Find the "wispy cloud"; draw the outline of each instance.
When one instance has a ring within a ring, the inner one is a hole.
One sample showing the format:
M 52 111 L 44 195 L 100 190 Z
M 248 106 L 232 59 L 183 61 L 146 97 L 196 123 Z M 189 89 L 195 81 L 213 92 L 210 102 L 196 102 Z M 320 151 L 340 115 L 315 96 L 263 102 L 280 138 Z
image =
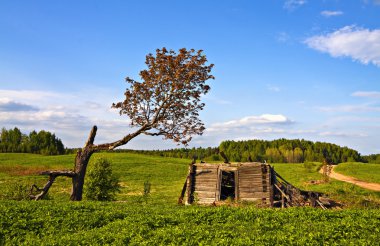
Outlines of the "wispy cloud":
M 353 93 L 352 92 L 351 96 L 358 97 L 372 98 L 379 99 L 380 97 L 380 92 L 378 91 L 358 91 Z
M 0 98 L 0 113 L 1 111 L 5 112 L 9 112 L 28 111 L 38 111 L 38 108 L 34 106 L 22 103 L 21 103 L 14 101 L 9 100 L 11 99 L 4 98 Z
M 90 109 L 98 109 L 102 107 L 99 103 L 91 101 L 86 101 L 84 105 L 86 107 Z
M 232 104 L 232 102 L 228 100 L 220 98 L 214 97 L 216 96 L 204 95 L 203 97 L 204 99 L 216 104 L 225 105 Z
M 286 32 L 279 32 L 278 34 L 277 32 L 276 40 L 279 42 L 283 43 L 287 43 L 290 39 L 290 35 Z
M 373 124 L 379 125 L 380 121 L 380 117 L 359 116 L 351 115 L 346 115 L 342 116 L 336 116 L 330 119 L 330 123 L 336 125 L 343 125 L 341 124 L 347 125 L 347 122 L 349 122 L 359 126 L 360 125 L 368 125 L 368 123 Z
M 307 1 L 305 0 L 286 0 L 283 7 L 288 10 L 293 10 L 307 3 Z
M 269 91 L 278 92 L 281 90 L 280 87 L 269 84 L 268 83 L 267 88 Z
M 323 112 L 349 112 L 354 113 L 373 112 L 380 112 L 380 106 L 378 106 L 370 104 L 364 104 L 360 105 L 349 105 L 331 106 L 321 107 L 317 107 L 317 109 Z
M 320 14 L 325 17 L 331 17 L 343 15 L 343 12 L 341 11 L 332 11 L 324 10 L 326 11 L 322 11 Z
M 309 38 L 304 41 L 310 48 L 329 54 L 333 57 L 349 57 L 364 64 L 372 63 L 375 65 L 380 67 L 380 29 L 371 30 L 357 27 L 355 26 L 346 26 L 334 32 L 324 35 L 314 36 Z
M 110 105 L 108 102 L 105 107 L 103 102 L 109 100 L 108 96 L 103 94 L 97 98 L 100 102 L 94 102 L 91 95 L 99 93 L 88 93 L 68 94 L 43 91 L 30 91 L 0 90 L 0 126 L 8 128 L 19 127 L 22 131 L 41 130 L 41 129 L 55 132 L 57 136 L 61 138 L 65 145 L 69 147 L 77 147 L 82 145 L 90 128 L 94 125 L 98 125 L 100 133 L 96 140 L 113 141 L 122 137 L 130 131 L 129 125 L 129 121 L 127 117 L 120 117 L 118 113 L 114 110 L 110 110 Z M 104 136 L 101 135 L 103 131 Z
M 264 114 L 259 116 L 250 116 L 244 117 L 240 119 L 228 121 L 226 122 L 222 122 L 211 124 L 211 126 L 207 128 L 207 131 L 211 132 L 226 131 L 230 131 L 234 129 L 241 129 L 243 128 L 252 130 L 253 128 L 257 131 L 264 132 L 262 131 L 272 132 L 274 129 L 270 127 L 270 125 L 287 124 L 292 124 L 293 122 L 285 116 L 280 114 L 278 115 L 268 114 Z M 254 128 L 260 126 L 260 129 Z M 263 125 L 267 126 L 269 127 L 263 127 Z
M 14 100 L 19 101 L 38 101 L 45 98 L 55 98 L 62 97 L 62 94 L 57 93 L 53 92 L 45 91 L 23 90 L 0 90 L 0 98 L 5 98 Z
M 320 132 L 319 134 L 320 136 L 335 137 L 341 137 L 345 138 L 350 137 L 365 137 L 369 136 L 367 134 L 357 133 L 338 132 L 332 132 L 327 131 L 323 132 Z
M 371 4 L 371 3 L 375 5 L 379 5 L 378 6 L 380 5 L 380 0 L 363 0 L 361 1 L 365 4 Z

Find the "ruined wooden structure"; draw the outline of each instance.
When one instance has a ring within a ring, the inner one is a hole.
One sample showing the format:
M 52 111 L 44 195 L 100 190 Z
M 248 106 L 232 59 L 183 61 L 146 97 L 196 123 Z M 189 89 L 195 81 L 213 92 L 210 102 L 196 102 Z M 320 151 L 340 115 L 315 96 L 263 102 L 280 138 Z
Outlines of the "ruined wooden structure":
M 273 180 L 271 168 L 268 164 L 252 162 L 251 163 L 225 164 L 212 164 L 202 163 L 189 165 L 189 174 L 185 183 L 182 197 L 185 197 L 185 204 L 191 204 L 195 202 L 198 204 L 211 204 L 226 200 L 253 201 L 257 201 L 268 206 L 273 206 Z
M 319 198 L 320 193 L 300 190 L 292 185 L 283 178 L 267 163 L 252 162 L 238 163 L 233 164 L 227 163 L 216 164 L 200 163 L 192 163 L 189 167 L 189 172 L 178 202 L 182 204 L 191 204 L 214 205 L 228 201 L 244 201 L 253 202 L 265 207 L 280 207 L 309 206 L 326 208 Z

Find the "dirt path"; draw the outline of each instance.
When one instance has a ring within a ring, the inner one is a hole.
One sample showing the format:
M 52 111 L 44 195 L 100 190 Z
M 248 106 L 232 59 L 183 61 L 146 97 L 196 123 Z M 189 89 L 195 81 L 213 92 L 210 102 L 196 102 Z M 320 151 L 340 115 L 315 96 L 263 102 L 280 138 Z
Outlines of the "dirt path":
M 354 184 L 363 188 L 376 191 L 380 191 L 380 184 L 378 183 L 371 183 L 359 180 L 353 177 L 343 175 L 338 173 L 334 171 L 335 166 L 333 166 L 330 174 L 329 177 L 332 178 L 342 181 Z M 323 173 L 322 169 L 321 170 Z

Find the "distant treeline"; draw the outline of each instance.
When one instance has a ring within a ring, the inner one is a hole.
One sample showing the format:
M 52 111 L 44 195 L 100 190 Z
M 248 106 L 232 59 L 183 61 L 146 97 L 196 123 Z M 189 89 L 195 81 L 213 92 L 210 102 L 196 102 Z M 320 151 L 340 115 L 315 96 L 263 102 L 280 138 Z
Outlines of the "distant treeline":
M 371 163 L 375 163 L 380 164 L 380 154 L 370 154 L 372 155 L 363 156 L 363 157 L 365 161 L 366 162 Z
M 250 160 L 255 161 L 265 161 L 273 163 L 292 163 L 315 162 L 321 162 L 325 161 L 328 163 L 335 164 L 343 162 L 349 162 L 364 161 L 360 154 L 355 150 L 346 147 L 342 147 L 335 144 L 320 142 L 315 142 L 304 140 L 295 139 L 295 140 L 280 139 L 276 140 L 270 141 L 261 140 L 235 141 L 223 141 L 218 148 L 225 153 L 232 161 L 242 162 Z
M 30 132 L 29 135 L 24 134 L 16 127 L 13 129 L 8 129 L 2 128 L 0 135 L 0 152 L 5 153 L 33 153 L 47 155 L 52 155 L 65 154 L 65 149 L 62 141 L 53 134 L 47 131 L 42 130 L 38 132 L 34 131 Z
M 222 160 L 222 159 L 219 154 L 219 148 L 217 147 L 212 147 L 204 148 L 198 147 L 200 148 L 182 148 L 163 150 L 140 150 L 122 149 L 113 150 L 116 152 L 124 152 L 141 154 L 157 156 L 166 157 L 180 158 L 189 159 L 189 160 L 194 158 L 198 160 L 203 160 L 207 161 L 212 160 L 217 161 Z
M 230 161 L 235 162 L 258 161 L 258 162 L 281 163 L 325 162 L 333 164 L 345 162 L 357 162 L 380 163 L 380 154 L 374 154 L 366 156 L 362 156 L 355 150 L 346 147 L 342 147 L 335 144 L 295 139 L 294 140 L 282 139 L 272 141 L 260 140 L 236 141 L 222 141 L 219 147 L 197 148 L 182 148 L 163 150 L 141 150 L 119 149 L 114 151 L 119 152 L 125 152 L 166 157 L 183 158 L 190 160 L 194 158 L 205 161 L 224 161 L 219 152 L 223 151 Z M 0 138 L 0 152 L 27 153 L 32 153 L 48 155 L 67 154 L 76 153 L 77 148 L 66 149 L 60 139 L 50 132 L 42 130 L 38 132 L 34 131 L 30 132 L 29 135 L 24 134 L 16 127 L 8 130 L 2 127 Z
M 194 157 L 201 160 L 208 161 L 222 161 L 223 159 L 218 152 L 223 151 L 230 161 L 235 162 L 257 161 L 262 162 L 266 161 L 272 163 L 292 163 L 315 162 L 327 162 L 333 164 L 344 162 L 375 162 L 377 156 L 380 161 L 380 155 L 370 155 L 371 159 L 367 156 L 362 157 L 357 151 L 346 147 L 342 147 L 334 144 L 321 142 L 316 142 L 294 139 L 296 140 L 279 139 L 271 141 L 259 140 L 237 141 L 223 141 L 218 148 L 183 148 L 164 150 L 116 150 L 122 152 L 126 152 L 137 153 L 167 157 L 171 157 L 192 159 Z

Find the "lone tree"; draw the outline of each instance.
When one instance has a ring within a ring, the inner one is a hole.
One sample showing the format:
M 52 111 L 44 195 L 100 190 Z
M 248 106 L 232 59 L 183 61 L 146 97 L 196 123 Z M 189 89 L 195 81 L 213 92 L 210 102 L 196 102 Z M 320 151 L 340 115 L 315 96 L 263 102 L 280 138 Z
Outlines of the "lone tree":
M 141 134 L 153 136 L 161 136 L 165 139 L 171 139 L 180 144 L 187 145 L 191 140 L 193 135 L 201 135 L 205 128 L 199 117 L 199 112 L 204 109 L 205 104 L 201 102 L 201 96 L 207 93 L 211 88 L 204 82 L 215 77 L 210 74 L 213 64 L 207 65 L 207 60 L 202 50 L 187 49 L 183 48 L 179 50 L 178 55 L 175 51 L 164 48 L 156 50 L 156 55 L 148 54 L 146 60 L 147 69 L 140 71 L 142 82 L 136 81 L 128 77 L 126 79 L 128 86 L 124 94 L 126 99 L 121 102 L 113 103 L 112 107 L 119 110 L 120 115 L 127 115 L 131 121 L 130 125 L 135 131 L 114 142 L 101 144 L 94 144 L 97 127 L 93 127 L 83 148 L 78 150 L 73 171 L 45 171 L 40 174 L 49 175 L 49 179 L 45 186 L 41 189 L 33 185 L 30 196 L 34 200 L 40 200 L 48 191 L 57 176 L 66 176 L 72 178 L 72 186 L 71 201 L 82 201 L 83 188 L 87 165 L 93 153 L 103 150 L 111 150 L 126 144 L 134 138 Z M 31 194 L 34 188 L 40 193 L 36 195 Z

